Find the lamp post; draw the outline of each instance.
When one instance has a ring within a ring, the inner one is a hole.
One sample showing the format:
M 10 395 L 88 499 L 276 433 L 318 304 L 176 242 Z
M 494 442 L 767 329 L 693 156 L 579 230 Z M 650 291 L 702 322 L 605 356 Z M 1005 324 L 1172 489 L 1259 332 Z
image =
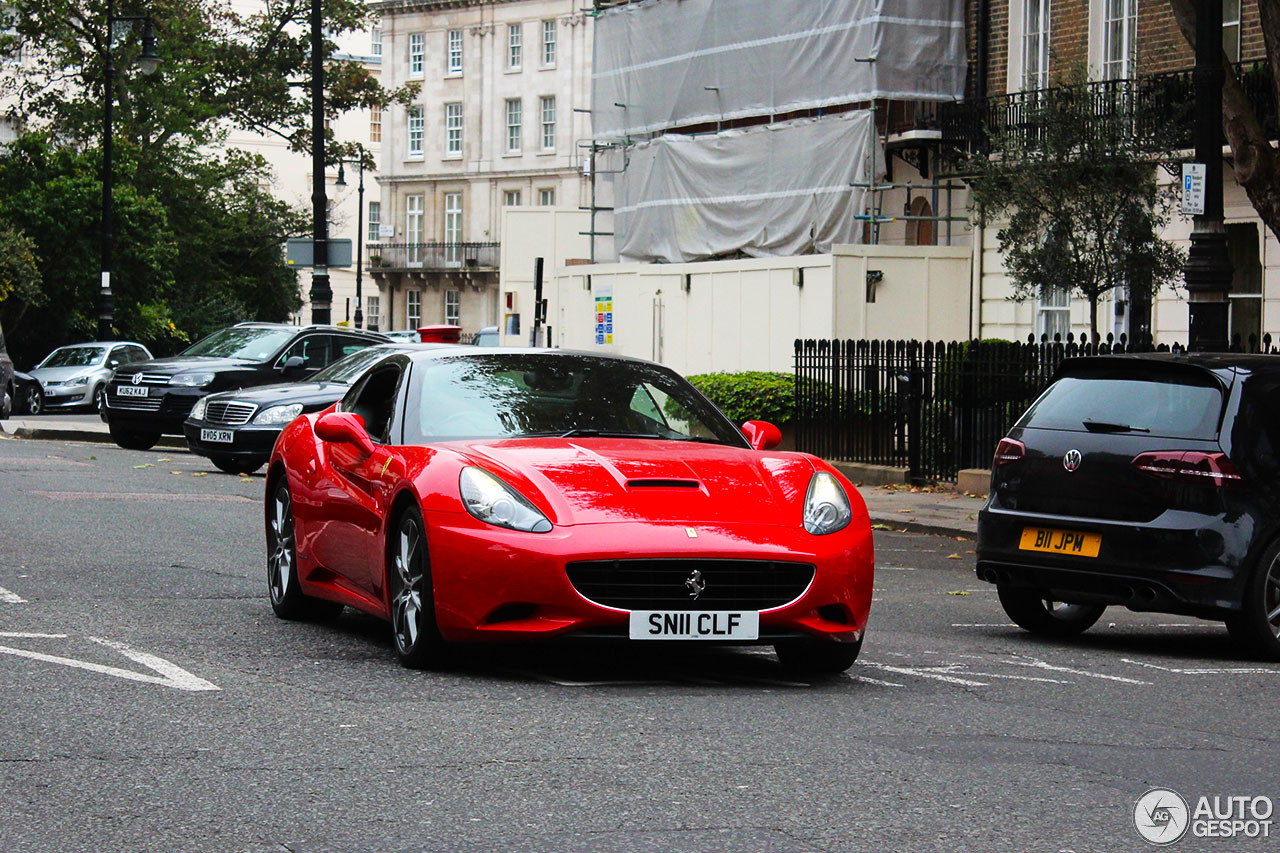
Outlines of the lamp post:
M 105 46 L 103 139 L 100 288 L 98 296 L 98 339 L 109 340 L 113 337 L 113 300 L 110 282 L 113 260 L 113 171 L 112 167 L 113 149 L 113 86 L 115 69 L 112 47 L 115 24 L 119 22 L 129 23 L 131 27 L 138 22 L 143 23 L 142 52 L 138 60 L 139 71 L 148 75 L 155 72 L 159 64 L 159 58 L 155 51 L 156 43 L 150 16 L 115 16 L 113 0 L 106 0 L 106 37 Z
M 1233 270 L 1228 253 L 1227 236 L 1223 220 L 1222 131 L 1222 90 L 1225 73 L 1222 63 L 1222 0 L 1201 0 L 1197 11 L 1195 64 L 1193 74 L 1195 93 L 1195 157 L 1205 170 L 1203 212 L 1195 216 L 1190 249 L 1184 273 L 1189 305 L 1188 347 L 1192 351 L 1225 351 L 1228 347 L 1228 293 L 1231 288 Z
M 357 193 L 358 197 L 358 218 L 356 242 L 357 257 L 356 264 L 356 305 L 354 317 L 355 329 L 363 329 L 362 292 L 362 280 L 364 228 L 363 212 L 364 208 L 364 161 L 362 157 L 350 162 L 358 164 L 359 172 Z M 346 186 L 343 164 L 349 161 L 340 161 L 337 181 L 335 185 L 339 187 Z
M 328 209 L 325 182 L 324 84 L 324 65 L 327 58 L 323 33 L 322 0 L 311 0 L 310 22 L 312 123 L 311 134 L 312 150 L 313 252 L 312 285 L 309 298 L 312 307 L 311 314 L 312 323 L 329 324 L 331 320 L 331 304 L 333 295 L 328 272 Z

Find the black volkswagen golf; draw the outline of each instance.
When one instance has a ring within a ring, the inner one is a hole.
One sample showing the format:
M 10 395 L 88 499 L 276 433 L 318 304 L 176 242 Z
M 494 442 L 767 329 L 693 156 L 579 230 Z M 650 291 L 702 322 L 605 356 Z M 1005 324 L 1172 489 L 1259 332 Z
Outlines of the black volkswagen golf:
M 384 335 L 333 326 L 296 326 L 266 323 L 242 323 L 215 332 L 174 357 L 130 364 L 116 370 L 109 382 L 103 413 L 116 444 L 127 449 L 149 449 L 165 434 L 182 435 L 184 422 L 198 400 L 216 391 L 251 387 L 274 382 L 305 379 L 348 353 L 388 340 Z
M 1280 358 L 1274 356 L 1156 354 L 1081 358 L 1064 361 L 1053 382 L 999 444 L 994 457 L 990 497 L 978 521 L 977 575 L 996 585 L 1003 608 L 1015 623 L 1029 631 L 1052 636 L 1070 636 L 1090 628 L 1110 605 L 1224 621 L 1233 637 L 1262 656 L 1280 660 Z

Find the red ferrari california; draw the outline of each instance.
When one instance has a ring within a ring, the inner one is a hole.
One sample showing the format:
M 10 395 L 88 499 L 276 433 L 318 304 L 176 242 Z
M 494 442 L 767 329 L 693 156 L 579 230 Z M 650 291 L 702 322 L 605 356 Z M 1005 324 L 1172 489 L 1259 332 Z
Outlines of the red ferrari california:
M 445 658 L 450 644 L 571 638 L 772 644 L 785 667 L 815 673 L 844 671 L 856 660 L 866 628 L 873 580 L 873 544 L 865 503 L 843 477 L 815 456 L 769 450 L 780 441 L 776 426 L 753 420 L 738 429 L 684 379 L 663 366 L 639 360 L 565 351 L 467 348 L 392 354 L 375 364 L 331 410 L 300 417 L 283 431 L 273 451 L 266 484 L 265 514 L 270 602 L 285 619 L 324 618 L 350 606 L 390 621 L 399 660 L 411 667 L 429 667 Z

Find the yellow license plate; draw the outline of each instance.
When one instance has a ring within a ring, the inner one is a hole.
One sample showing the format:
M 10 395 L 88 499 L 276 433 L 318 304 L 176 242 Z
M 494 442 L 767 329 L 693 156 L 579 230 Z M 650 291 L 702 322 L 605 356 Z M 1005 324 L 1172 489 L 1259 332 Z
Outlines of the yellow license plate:
M 1019 546 L 1020 550 L 1025 550 L 1094 558 L 1099 554 L 1101 542 L 1101 534 L 1062 530 L 1027 527 L 1022 532 Z

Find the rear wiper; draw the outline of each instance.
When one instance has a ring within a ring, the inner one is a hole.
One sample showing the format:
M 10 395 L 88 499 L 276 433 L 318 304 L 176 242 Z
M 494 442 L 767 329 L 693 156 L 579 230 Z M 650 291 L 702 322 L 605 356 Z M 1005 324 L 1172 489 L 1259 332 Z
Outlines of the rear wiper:
M 1149 428 L 1141 427 L 1137 427 L 1126 424 L 1085 419 L 1081 422 L 1085 428 L 1091 431 L 1104 432 L 1150 432 Z

